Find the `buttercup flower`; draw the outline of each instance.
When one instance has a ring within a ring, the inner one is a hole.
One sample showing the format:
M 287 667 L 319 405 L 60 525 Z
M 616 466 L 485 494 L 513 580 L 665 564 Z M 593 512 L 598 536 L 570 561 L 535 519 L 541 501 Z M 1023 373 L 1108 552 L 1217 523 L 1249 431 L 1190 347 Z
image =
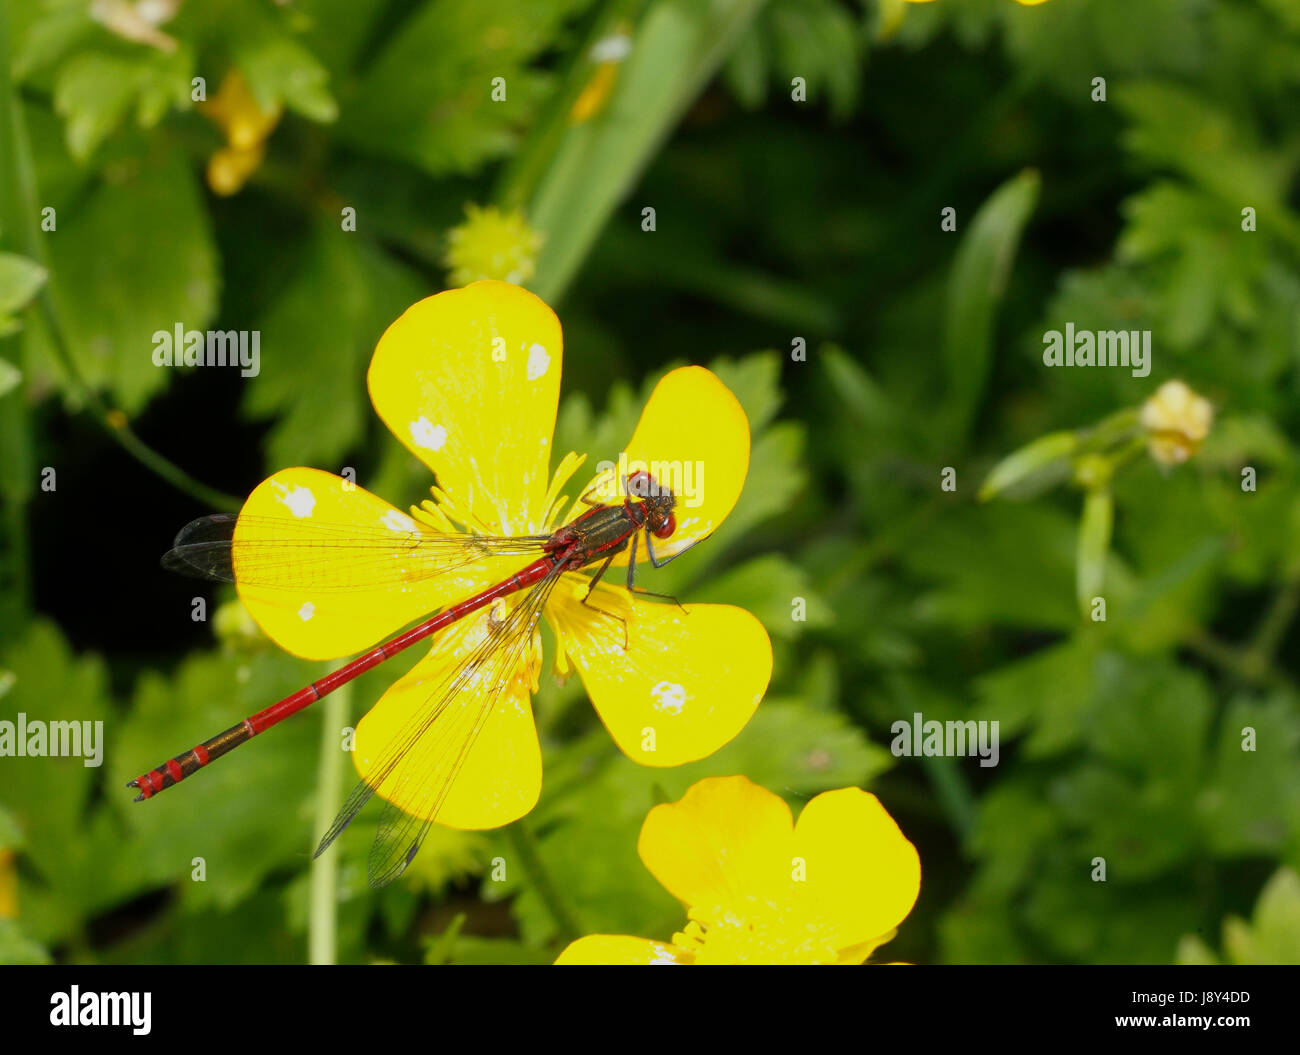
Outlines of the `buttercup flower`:
M 630 936 L 590 935 L 568 945 L 556 964 L 859 964 L 891 937 L 914 905 L 920 889 L 920 862 L 915 849 L 874 796 L 854 787 L 819 794 L 804 807 L 796 824 L 785 801 L 741 776 L 701 779 L 678 803 L 655 806 L 647 815 L 637 845 L 641 860 L 661 884 L 686 906 L 689 922 L 668 944 Z
M 304 524 L 298 558 L 310 568 L 320 535 L 311 522 L 409 540 L 424 530 L 504 536 L 545 536 L 589 508 L 576 500 L 562 520 L 563 490 L 584 459 L 570 452 L 549 472 L 562 362 L 561 327 L 553 312 L 533 294 L 504 282 L 487 281 L 427 298 L 408 309 L 381 337 L 367 375 L 372 404 L 395 436 L 438 477 L 432 500 L 406 514 L 339 476 L 307 468 L 284 469 L 258 486 L 243 508 L 236 536 L 273 522 L 279 546 L 295 522 Z M 609 733 L 628 756 L 644 765 L 671 766 L 706 757 L 741 731 L 767 688 L 773 662 L 769 637 L 749 612 L 728 605 L 633 602 L 613 569 L 584 602 L 592 579 L 565 572 L 542 611 L 557 636 L 556 672 L 576 670 Z M 541 755 L 530 702 L 541 662 L 519 660 L 515 670 L 469 678 L 433 728 L 455 730 L 462 715 L 478 714 L 499 687 L 490 715 L 464 748 L 429 753 L 419 780 L 391 781 L 371 776 L 385 748 L 492 629 L 527 599 L 526 593 L 504 598 L 436 635 L 430 654 L 390 688 L 357 727 L 353 762 L 381 796 L 413 816 L 468 830 L 503 825 L 529 812 L 541 791 Z M 675 532 L 655 545 L 660 559 L 673 557 L 715 531 L 739 498 L 750 456 L 748 422 L 736 398 L 710 371 L 689 366 L 668 373 L 655 388 L 616 468 L 605 466 L 578 495 L 609 504 L 623 502 L 622 475 L 643 468 L 678 497 Z M 323 660 L 353 654 L 418 618 L 510 578 L 528 558 L 492 555 L 436 576 L 357 574 L 334 568 L 316 585 L 285 589 L 239 583 L 239 595 L 255 620 L 276 643 L 299 656 Z M 444 800 L 432 793 L 455 775 Z M 627 551 L 613 565 L 626 568 Z
M 1139 422 L 1148 435 L 1148 446 L 1153 458 L 1166 465 L 1181 464 L 1197 451 L 1201 443 L 1208 435 L 1213 422 L 1213 406 L 1180 380 L 1165 382 L 1143 405 Z

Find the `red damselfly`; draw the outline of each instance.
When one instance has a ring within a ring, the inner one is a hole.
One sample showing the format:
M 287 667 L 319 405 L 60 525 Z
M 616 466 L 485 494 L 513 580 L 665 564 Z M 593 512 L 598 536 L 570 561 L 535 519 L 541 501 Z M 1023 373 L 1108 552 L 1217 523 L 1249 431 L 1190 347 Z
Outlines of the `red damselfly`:
M 417 523 L 405 533 L 285 518 L 218 515 L 197 519 L 182 529 L 163 561 L 164 568 L 193 576 L 265 588 L 361 589 L 386 584 L 424 582 L 461 571 L 490 558 L 532 556 L 532 561 L 504 579 L 372 648 L 340 668 L 129 782 L 140 791 L 135 801 L 151 798 L 410 646 L 483 609 L 488 609 L 484 636 L 432 690 L 426 702 L 406 721 L 350 796 L 315 851 L 322 854 L 377 790 L 386 801 L 368 863 L 370 883 L 379 887 L 399 876 L 415 855 L 461 764 L 491 713 L 494 701 L 526 659 L 545 603 L 563 574 L 595 567 L 584 603 L 618 554 L 628 551 L 627 588 L 636 597 L 657 596 L 634 585 L 639 540 L 643 537 L 645 557 L 657 568 L 690 548 L 689 544 L 662 558 L 654 543 L 673 536 L 675 496 L 642 470 L 625 477 L 619 501 L 609 505 L 581 496 L 588 510 L 550 534 L 515 537 L 443 533 Z M 471 687 L 478 701 L 472 709 L 453 705 Z M 522 600 L 498 613 L 495 604 L 522 592 Z M 420 807 L 413 811 L 394 806 L 394 798 Z

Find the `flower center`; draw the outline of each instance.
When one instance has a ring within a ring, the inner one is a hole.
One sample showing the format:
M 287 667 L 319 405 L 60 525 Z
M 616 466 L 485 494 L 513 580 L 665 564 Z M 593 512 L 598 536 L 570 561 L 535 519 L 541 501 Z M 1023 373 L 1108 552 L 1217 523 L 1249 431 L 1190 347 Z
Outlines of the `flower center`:
M 787 905 L 779 905 L 748 897 L 730 906 L 692 907 L 688 913 L 690 920 L 683 932 L 674 935 L 673 944 L 693 952 L 696 964 L 833 964 L 838 961 L 838 950 L 819 921 L 800 914 Z

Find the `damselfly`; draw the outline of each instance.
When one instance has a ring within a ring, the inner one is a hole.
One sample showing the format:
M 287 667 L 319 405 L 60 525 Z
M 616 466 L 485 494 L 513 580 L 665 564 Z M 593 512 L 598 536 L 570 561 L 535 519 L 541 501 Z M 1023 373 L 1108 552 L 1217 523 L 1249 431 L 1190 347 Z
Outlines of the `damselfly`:
M 322 854 L 377 791 L 386 801 L 368 863 L 371 885 L 382 886 L 400 875 L 414 857 L 465 758 L 492 712 L 495 701 L 527 659 L 539 618 L 553 589 L 566 573 L 595 567 L 583 602 L 591 607 L 589 596 L 619 554 L 628 551 L 627 588 L 636 597 L 656 596 L 634 585 L 638 547 L 657 568 L 691 547 L 679 547 L 669 557 L 656 551 L 656 541 L 670 539 L 676 528 L 674 495 L 647 472 L 637 470 L 624 479 L 618 500 L 611 505 L 582 495 L 587 510 L 550 534 L 511 537 L 440 532 L 411 519 L 408 530 L 336 524 L 295 516 L 218 515 L 201 518 L 183 528 L 163 560 L 164 567 L 188 575 L 270 590 L 345 590 L 422 583 L 463 573 L 482 562 L 504 557 L 534 558 L 518 571 L 374 647 L 338 669 L 129 782 L 139 801 L 151 798 L 408 647 L 486 608 L 482 638 L 430 690 L 426 701 L 401 726 L 347 800 L 315 851 Z M 473 695 L 473 707 L 457 706 L 461 698 Z M 523 592 L 513 607 L 500 602 Z M 616 613 L 601 612 L 605 618 L 623 621 Z

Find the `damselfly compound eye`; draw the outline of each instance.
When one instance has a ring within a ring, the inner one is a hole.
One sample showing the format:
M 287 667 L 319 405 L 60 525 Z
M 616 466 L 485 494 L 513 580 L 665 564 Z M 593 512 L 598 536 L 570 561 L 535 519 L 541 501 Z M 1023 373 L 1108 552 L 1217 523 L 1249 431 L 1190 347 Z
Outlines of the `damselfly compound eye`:
M 653 532 L 656 537 L 662 539 L 666 539 L 672 536 L 676 528 L 675 516 L 671 512 Z

